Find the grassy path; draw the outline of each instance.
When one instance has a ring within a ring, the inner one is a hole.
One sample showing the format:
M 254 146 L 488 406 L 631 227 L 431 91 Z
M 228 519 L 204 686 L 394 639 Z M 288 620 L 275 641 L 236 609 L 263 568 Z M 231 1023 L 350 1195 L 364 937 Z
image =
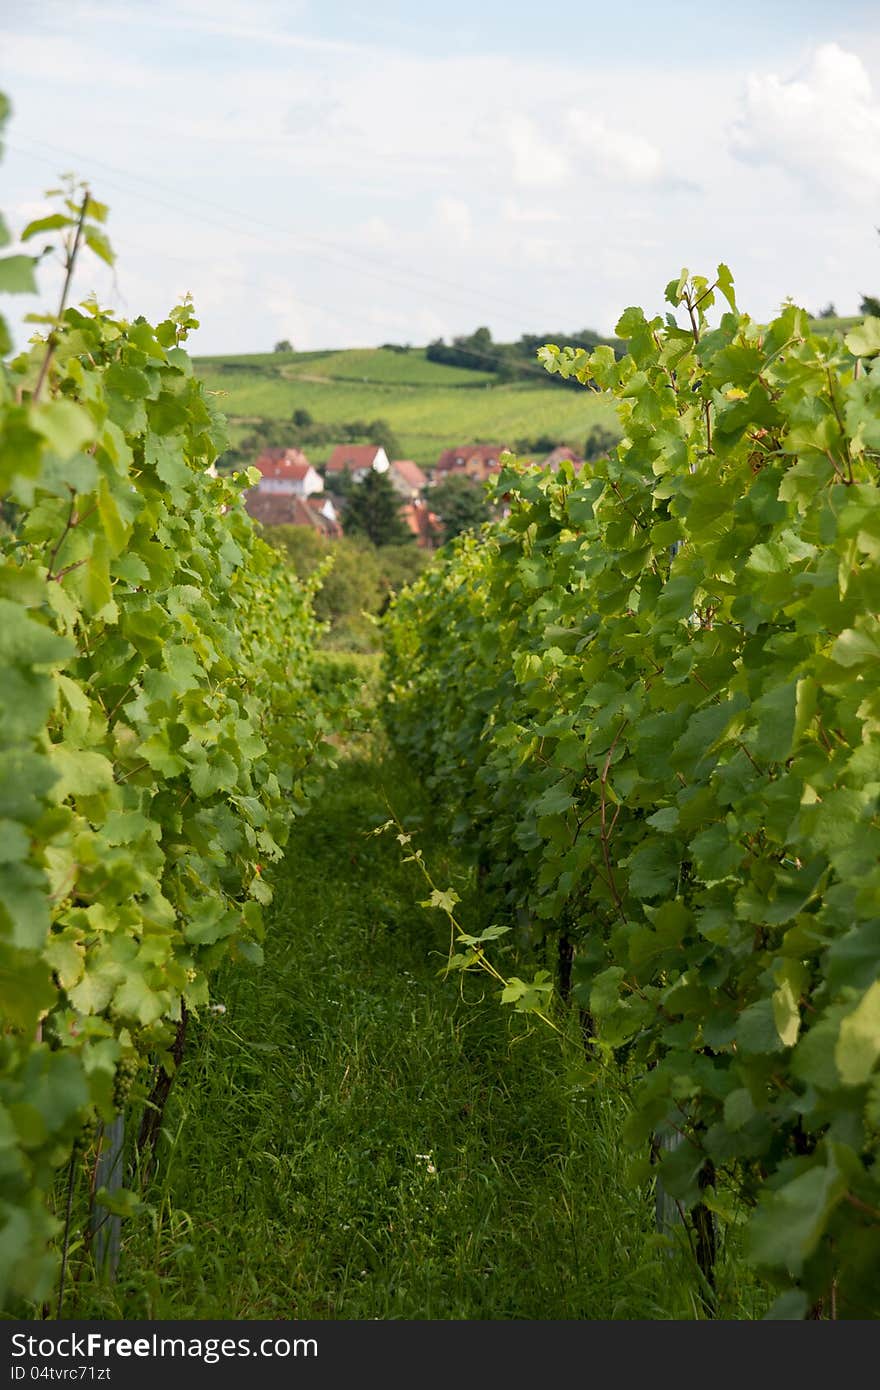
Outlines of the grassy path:
M 277 883 L 264 968 L 220 978 L 215 993 L 227 1012 L 206 1014 L 191 1030 L 185 1063 L 168 1107 L 160 1179 L 146 1194 L 146 1209 L 127 1224 L 119 1282 L 109 1288 L 83 1283 L 72 1290 L 67 1316 L 278 1318 L 651 1318 L 694 1315 L 693 1276 L 656 1246 L 644 1193 L 628 1187 L 619 1154 L 620 1098 L 585 1087 L 575 1046 L 567 1060 L 556 1036 L 512 1018 L 478 979 L 444 982 L 436 977 L 447 947 L 441 918 L 418 907 L 422 884 L 392 838 L 363 834 L 386 814 L 385 787 L 408 820 L 439 881 L 455 883 L 471 921 L 479 909 L 462 871 L 427 821 L 419 789 L 399 765 L 346 759 L 295 834 Z

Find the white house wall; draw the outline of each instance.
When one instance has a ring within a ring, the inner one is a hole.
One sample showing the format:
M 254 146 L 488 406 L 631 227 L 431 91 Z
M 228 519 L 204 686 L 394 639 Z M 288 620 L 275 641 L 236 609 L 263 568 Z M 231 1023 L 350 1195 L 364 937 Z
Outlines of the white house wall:
M 307 496 L 323 490 L 323 482 L 316 470 L 310 468 L 303 479 L 279 478 L 269 478 L 263 477 L 257 486 L 260 492 L 286 495 Z

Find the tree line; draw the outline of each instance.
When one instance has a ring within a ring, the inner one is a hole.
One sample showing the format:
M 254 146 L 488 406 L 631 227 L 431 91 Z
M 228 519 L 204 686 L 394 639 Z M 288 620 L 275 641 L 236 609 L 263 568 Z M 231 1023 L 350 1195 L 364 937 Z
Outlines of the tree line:
M 437 338 L 428 345 L 426 352 L 428 360 L 452 366 L 495 373 L 500 383 L 533 378 L 536 372 L 536 356 L 539 348 L 550 342 L 563 343 L 589 352 L 603 344 L 611 347 L 617 356 L 623 355 L 624 345 L 618 338 L 606 338 L 589 329 L 573 332 L 550 332 L 539 334 L 524 334 L 514 343 L 496 343 L 488 327 L 480 326 L 471 334 L 455 336 L 448 345 L 443 338 Z M 542 378 L 542 384 L 555 384 L 569 387 L 573 384 L 560 378 Z

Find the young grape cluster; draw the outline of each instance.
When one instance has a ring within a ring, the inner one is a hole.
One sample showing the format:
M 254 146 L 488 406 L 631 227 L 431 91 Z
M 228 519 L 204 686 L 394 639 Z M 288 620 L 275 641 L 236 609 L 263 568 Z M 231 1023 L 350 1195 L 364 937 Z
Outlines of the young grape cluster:
M 88 1116 L 79 1132 L 74 1140 L 72 1148 L 72 1155 L 76 1158 L 82 1158 L 93 1145 L 97 1137 L 99 1122 L 96 1115 L 92 1110 Z
M 113 1093 L 113 1105 L 118 1110 L 123 1109 L 129 1097 L 134 1082 L 140 1068 L 140 1063 L 136 1054 L 131 1053 L 122 1057 L 118 1062 L 115 1075 Z

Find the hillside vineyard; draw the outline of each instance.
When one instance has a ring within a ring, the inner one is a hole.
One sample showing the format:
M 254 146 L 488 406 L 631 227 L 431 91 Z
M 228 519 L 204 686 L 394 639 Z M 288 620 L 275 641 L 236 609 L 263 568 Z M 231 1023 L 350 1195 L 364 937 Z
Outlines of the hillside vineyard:
M 502 454 L 494 492 L 503 518 L 442 547 L 378 623 L 385 635 L 383 692 L 373 658 L 317 651 L 326 635 L 312 602 L 332 559 L 333 527 L 315 577 L 299 581 L 281 551 L 266 544 L 242 502 L 263 479 L 307 508 L 321 479 L 287 446 L 268 446 L 260 468 L 217 476 L 216 463 L 228 444 L 216 401 L 183 348 L 197 322 L 187 299 L 155 325 L 66 300 L 76 258 L 88 250 L 111 262 L 104 207 L 73 181 L 60 194 L 59 212 L 31 223 L 20 236 L 53 235 L 66 271 L 57 313 L 0 372 L 0 1302 L 13 1315 L 62 1315 L 74 1258 L 77 1307 L 143 1312 L 139 1273 L 149 1273 L 149 1313 L 168 1308 L 194 1265 L 191 1308 L 226 1317 L 233 1291 L 249 1316 L 290 1316 L 292 1287 L 317 1312 L 533 1315 L 531 1239 L 519 1244 L 511 1209 L 547 1233 L 540 1297 L 593 1317 L 579 1264 L 567 1259 L 577 1220 L 591 1236 L 611 1191 L 629 1208 L 607 1220 L 606 1269 L 646 1248 L 661 1286 L 650 1214 L 653 1187 L 675 1205 L 693 1252 L 700 1309 L 715 1312 L 715 1253 L 719 1227 L 737 1234 L 747 1211 L 747 1257 L 772 1291 L 771 1317 L 880 1316 L 880 320 L 868 317 L 844 337 L 814 334 L 806 314 L 788 305 L 769 326 L 740 312 L 724 266 L 712 282 L 685 273 L 666 287 L 669 314 L 626 310 L 619 341 L 592 350 L 547 345 L 539 352 L 547 371 L 592 390 L 582 398 L 603 422 L 616 418 L 621 442 L 576 468 L 569 447 L 555 451 L 555 471 Z M 403 967 L 425 940 L 412 926 L 415 907 L 438 911 L 450 926 L 445 985 Z M 0 257 L 0 285 L 33 294 L 36 256 Z M 429 835 L 458 892 L 434 879 L 417 834 Z M 163 1124 L 172 1081 L 185 1094 L 173 1145 Z M 110 1293 L 125 1218 L 132 1275 Z M 202 1113 L 186 1162 L 174 1167 L 187 1115 Z M 255 1276 L 239 1277 L 240 1246 L 258 1232 Z M 570 421 L 585 419 L 577 389 L 552 393 Z M 218 977 L 244 1020 L 208 1036 L 224 1016 Z M 518 1272 L 517 1300 L 507 1303 L 495 1256 Z M 494 1007 L 493 991 L 528 1031 L 512 1038 Z M 391 781 L 410 806 L 383 825 Z M 609 1176 L 623 1143 L 633 1155 L 625 1183 Z M 174 1205 L 190 1164 L 194 1216 Z M 429 897 L 407 899 L 407 875 L 428 879 Z M 530 1115 L 527 1143 L 503 1068 Z M 277 971 L 244 979 L 277 944 Z M 415 450 L 397 480 L 419 491 Z M 125 1171 L 105 1186 L 107 1145 Z M 612 1316 L 631 1306 L 625 1268 Z M 300 817 L 307 828 L 282 865 L 291 828 Z M 516 383 L 524 418 L 539 393 Z M 481 970 L 479 996 L 464 995 L 465 975 Z M 419 359 L 418 374 L 464 371 Z M 275 1270 L 273 1301 L 264 1304 L 264 1267 Z M 533 1152 L 536 1198 L 521 1177 Z M 551 945 L 561 966 L 556 989 L 547 965 Z M 465 909 L 496 918 L 462 926 Z

